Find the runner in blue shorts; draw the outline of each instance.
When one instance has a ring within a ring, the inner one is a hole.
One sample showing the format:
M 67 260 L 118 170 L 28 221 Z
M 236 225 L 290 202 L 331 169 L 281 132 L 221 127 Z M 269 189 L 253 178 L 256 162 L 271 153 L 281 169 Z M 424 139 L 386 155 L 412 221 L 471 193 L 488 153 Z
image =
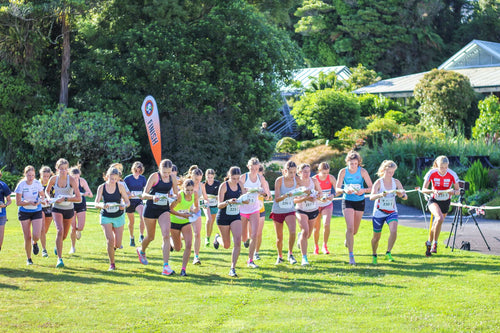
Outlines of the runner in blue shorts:
M 217 204 L 218 204 L 217 199 L 218 192 L 221 182 L 215 179 L 215 171 L 212 169 L 207 169 L 205 173 L 205 181 L 202 185 L 202 192 L 204 201 L 207 206 L 205 210 L 206 220 L 206 233 L 205 246 L 208 247 L 210 246 L 210 238 L 212 233 L 213 227 L 214 222 L 218 211 Z
M 140 218 L 139 228 L 140 234 L 139 242 L 142 242 L 144 238 L 145 225 L 143 215 L 144 205 L 141 197 L 147 181 L 143 175 L 144 167 L 142 163 L 137 161 L 132 164 L 131 171 L 133 173 L 125 177 L 124 180 L 131 194 L 130 205 L 126 211 L 129 222 L 128 227 L 130 235 L 130 244 L 128 245 L 135 247 L 134 229 L 135 219 L 135 212 L 137 212 Z
M 123 232 L 125 221 L 124 211 L 130 204 L 125 187 L 119 182 L 120 176 L 120 171 L 114 167 L 110 167 L 106 173 L 105 178 L 106 182 L 102 184 L 98 187 L 95 203 L 95 207 L 101 209 L 100 216 L 100 221 L 107 243 L 107 250 L 110 264 L 109 269 L 111 271 L 116 269 L 115 262 L 115 250 L 121 247 Z
M 386 259 L 390 261 L 394 261 L 391 252 L 397 237 L 398 216 L 396 202 L 396 196 L 406 200 L 407 196 L 399 180 L 392 178 L 397 168 L 396 163 L 391 160 L 384 160 L 380 166 L 377 174 L 380 178 L 375 181 L 370 196 L 370 200 L 375 200 L 373 215 L 373 237 L 371 241 L 373 257 L 372 261 L 375 266 L 377 263 L 377 251 L 382 229 L 385 222 L 389 225 L 390 232 L 386 254 Z

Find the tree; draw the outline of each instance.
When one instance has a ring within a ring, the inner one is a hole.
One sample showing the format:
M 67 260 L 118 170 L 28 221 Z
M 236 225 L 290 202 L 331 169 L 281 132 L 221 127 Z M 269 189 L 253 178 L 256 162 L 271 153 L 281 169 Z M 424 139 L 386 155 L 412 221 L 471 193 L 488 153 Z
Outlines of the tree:
M 376 72 L 365 67 L 362 64 L 358 64 L 357 67 L 350 67 L 351 75 L 347 80 L 347 82 L 351 91 L 355 90 L 359 88 L 367 86 L 377 82 L 381 80 L 381 76 L 378 76 Z
M 360 107 L 355 96 L 350 93 L 334 90 L 336 89 L 328 88 L 323 90 L 319 90 L 305 95 L 295 104 L 291 112 L 299 125 L 304 125 L 313 132 L 316 137 L 321 138 L 334 138 L 336 132 L 349 125 L 355 127 L 359 119 Z
M 475 97 L 475 94 L 467 77 L 456 72 L 434 69 L 425 75 L 416 85 L 414 93 L 416 100 L 420 103 L 419 112 L 421 116 L 421 123 L 426 127 L 440 131 L 452 130 L 455 133 L 464 133 L 465 126 L 471 124 L 465 124 L 468 117 L 468 112 Z
M 472 130 L 472 135 L 474 139 L 483 139 L 487 138 L 500 137 L 500 102 L 498 97 L 494 95 L 490 95 L 485 99 L 479 102 L 479 106 L 480 114 Z

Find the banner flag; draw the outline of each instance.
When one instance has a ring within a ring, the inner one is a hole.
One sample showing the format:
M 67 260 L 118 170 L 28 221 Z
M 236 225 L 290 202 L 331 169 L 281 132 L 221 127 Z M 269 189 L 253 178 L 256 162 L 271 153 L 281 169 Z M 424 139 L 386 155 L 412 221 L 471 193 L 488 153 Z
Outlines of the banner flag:
M 147 131 L 152 152 L 157 165 L 159 166 L 161 159 L 161 135 L 160 128 L 159 115 L 157 105 L 155 99 L 151 96 L 147 96 L 144 100 L 142 106 L 142 111 Z

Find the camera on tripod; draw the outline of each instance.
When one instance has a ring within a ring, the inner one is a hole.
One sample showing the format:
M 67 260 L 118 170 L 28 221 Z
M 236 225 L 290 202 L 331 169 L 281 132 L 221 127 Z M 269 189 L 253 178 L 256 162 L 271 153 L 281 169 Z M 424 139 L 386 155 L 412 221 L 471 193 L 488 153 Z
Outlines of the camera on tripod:
M 458 183 L 460 191 L 460 196 L 463 196 L 465 193 L 466 190 L 467 192 L 470 188 L 470 183 L 466 181 L 461 180 L 460 179 Z

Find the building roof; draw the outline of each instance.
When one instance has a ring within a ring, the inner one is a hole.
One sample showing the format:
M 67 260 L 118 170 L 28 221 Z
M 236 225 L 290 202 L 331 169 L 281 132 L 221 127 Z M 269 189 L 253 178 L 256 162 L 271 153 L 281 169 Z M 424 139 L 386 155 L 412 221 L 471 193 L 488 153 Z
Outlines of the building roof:
M 437 68 L 442 69 L 455 71 L 468 77 L 474 90 L 481 93 L 500 92 L 500 43 L 489 42 L 477 40 L 472 41 Z M 416 85 L 427 72 L 423 72 L 380 81 L 368 86 L 357 89 L 353 93 L 360 94 L 368 93 L 373 94 L 381 94 L 388 97 L 408 97 L 413 96 L 413 92 Z
M 321 72 L 326 75 L 331 74 L 329 73 L 334 72 L 339 80 L 347 80 L 351 76 L 351 72 L 347 66 L 331 66 L 329 67 L 322 67 L 308 68 L 298 69 L 294 71 L 293 78 L 292 80 L 295 82 L 300 82 L 301 86 L 307 88 L 315 78 L 318 78 Z M 287 86 L 282 89 L 282 92 L 293 93 L 300 92 L 301 90 L 294 86 Z

